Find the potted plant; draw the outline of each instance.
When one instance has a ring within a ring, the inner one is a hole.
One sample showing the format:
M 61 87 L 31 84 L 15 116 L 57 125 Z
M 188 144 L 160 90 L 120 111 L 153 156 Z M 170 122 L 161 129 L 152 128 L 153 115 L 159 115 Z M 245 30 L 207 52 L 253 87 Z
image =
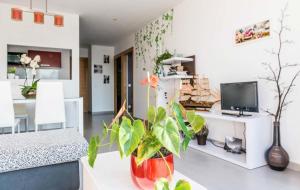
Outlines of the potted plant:
M 97 156 L 98 149 L 104 146 L 109 146 L 116 142 L 121 157 L 131 157 L 131 175 L 133 183 L 141 190 L 153 190 L 155 182 L 162 178 L 169 180 L 171 180 L 174 170 L 173 155 L 179 156 L 181 149 L 186 150 L 193 134 L 200 132 L 204 124 L 204 119 L 193 111 L 185 111 L 181 105 L 175 102 L 170 103 L 169 110 L 159 107 L 151 106 L 149 102 L 149 96 L 150 88 L 156 89 L 158 82 L 158 77 L 154 75 L 150 77 L 148 73 L 148 78 L 142 81 L 142 84 L 147 85 L 148 94 L 147 99 L 148 103 L 147 120 L 142 121 L 142 120 L 133 118 L 127 110 L 124 103 L 122 107 L 110 125 L 105 125 L 102 136 L 97 135 L 92 137 L 90 140 L 88 151 L 88 158 L 90 166 L 93 167 Z M 110 142 L 107 144 L 102 144 L 109 135 Z M 181 140 L 180 131 L 183 131 L 185 138 Z M 186 125 L 184 121 L 185 119 L 189 121 L 189 126 Z M 160 187 L 156 190 L 162 190 Z M 172 113 L 169 115 L 166 113 Z
M 8 79 L 15 79 L 16 67 L 8 67 L 7 71 Z
M 159 55 L 155 60 L 155 66 L 154 64 L 153 74 L 160 76 L 162 74 L 163 70 L 162 65 L 162 61 L 170 58 L 173 56 L 167 49 L 163 54 Z
M 33 60 L 25 54 L 21 55 L 20 61 L 23 67 L 25 74 L 25 79 L 24 83 L 21 87 L 21 94 L 26 98 L 35 98 L 36 96 L 37 84 L 39 80 L 35 80 L 36 75 L 37 73 L 36 69 L 39 68 L 39 64 L 41 61 L 41 59 L 39 55 L 36 55 Z M 29 86 L 28 81 L 27 70 L 28 64 L 31 69 L 32 75 L 33 77 L 30 85 Z
M 197 139 L 198 145 L 206 145 L 207 138 L 209 133 L 209 131 L 206 125 L 204 125 L 204 126 L 201 131 L 200 130 L 197 134 L 196 132 L 196 137 Z
M 297 64 L 283 63 L 282 58 L 282 49 L 285 45 L 291 42 L 287 40 L 283 40 L 283 33 L 289 30 L 285 24 L 287 5 L 282 12 L 281 18 L 279 19 L 280 27 L 278 34 L 277 32 L 279 42 L 278 51 L 270 53 L 276 57 L 277 62 L 274 66 L 270 63 L 263 63 L 272 75 L 265 77 L 261 78 L 275 85 L 275 89 L 276 95 L 275 94 L 276 102 L 276 107 L 275 111 L 270 111 L 269 109 L 263 110 L 273 117 L 273 143 L 271 147 L 267 150 L 266 154 L 266 158 L 267 162 L 271 169 L 281 171 L 286 169 L 289 163 L 289 156 L 285 149 L 281 146 L 280 125 L 283 113 L 286 109 L 288 105 L 293 102 L 288 100 L 288 97 L 295 85 L 295 82 L 298 77 L 300 73 L 299 69 L 295 69 L 299 66 Z M 290 78 L 290 81 L 283 79 L 284 71 L 292 71 L 291 68 L 296 70 L 294 74 L 289 74 Z

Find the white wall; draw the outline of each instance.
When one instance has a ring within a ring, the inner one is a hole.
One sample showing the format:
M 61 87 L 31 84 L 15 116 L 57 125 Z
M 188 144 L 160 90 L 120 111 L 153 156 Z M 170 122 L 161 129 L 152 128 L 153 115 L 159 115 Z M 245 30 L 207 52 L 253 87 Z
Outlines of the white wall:
M 277 29 L 278 25 L 277 20 L 280 15 L 280 11 L 286 4 L 286 0 L 280 0 L 276 1 L 272 0 L 233 0 L 229 1 L 211 0 L 186 0 L 174 8 L 174 16 L 173 31 L 172 35 L 168 37 L 165 44 L 165 48 L 171 51 L 176 49 L 177 53 L 182 53 L 185 55 L 196 55 L 197 68 L 196 69 L 198 74 L 204 74 L 209 77 L 213 88 L 219 88 L 220 82 L 232 82 L 258 80 L 259 82 L 259 99 L 261 108 L 274 107 L 274 101 L 271 86 L 258 78 L 266 73 L 261 63 L 267 61 L 272 62 L 276 61 L 264 51 L 267 49 L 277 48 L 276 37 L 245 43 L 241 45 L 235 45 L 234 40 L 235 30 L 242 27 L 262 21 L 270 18 L 272 29 Z M 282 142 L 284 146 L 289 152 L 292 162 L 300 163 L 300 150 L 298 146 L 300 143 L 300 132 L 298 110 L 300 103 L 299 97 L 300 93 L 300 81 L 298 80 L 298 85 L 294 90 L 290 97 L 294 101 L 285 113 L 282 123 Z M 292 31 L 285 36 L 291 39 L 296 43 L 291 47 L 286 47 L 283 52 L 285 60 L 292 62 L 300 62 L 300 56 L 299 52 L 300 46 L 300 27 L 299 23 L 300 13 L 300 2 L 297 0 L 289 0 L 289 11 L 288 24 Z M 145 93 L 140 86 L 139 83 L 135 83 L 134 89 L 135 115 L 139 117 L 145 117 L 145 102 Z M 132 37 L 127 37 L 115 44 L 116 50 L 121 51 L 133 45 L 134 42 Z M 143 63 L 135 63 L 135 80 L 139 80 L 146 76 L 146 73 L 142 71 Z M 153 63 L 151 61 L 146 63 L 150 68 Z M 285 75 L 287 79 L 293 71 Z
M 91 112 L 95 113 L 102 112 L 110 112 L 114 111 L 114 59 L 114 47 L 103 46 L 95 45 L 91 45 L 90 51 L 91 51 L 90 65 L 91 73 Z M 96 73 L 94 73 L 94 66 L 95 64 L 104 66 L 103 67 L 103 72 L 102 74 Z M 104 55 L 109 55 L 110 57 L 110 63 L 108 64 L 104 64 Z M 110 83 L 108 84 L 104 84 L 104 75 L 109 75 L 110 77 Z
M 64 92 L 66 97 L 79 97 L 79 16 L 74 14 L 66 14 L 62 13 L 64 16 L 64 27 L 55 27 L 53 23 L 53 17 L 45 16 L 45 24 L 42 25 L 33 23 L 33 15 L 29 13 L 23 13 L 23 22 L 18 22 L 11 20 L 11 5 L 0 3 L 0 18 L 1 16 L 0 25 L 0 64 L 0 80 L 6 79 L 7 71 L 7 44 L 28 46 L 43 47 L 47 48 L 72 49 L 72 80 L 62 80 L 64 84 Z M 13 80 L 12 82 L 14 86 L 13 91 L 14 97 L 20 97 L 20 89 L 19 85 L 23 84 L 23 80 Z

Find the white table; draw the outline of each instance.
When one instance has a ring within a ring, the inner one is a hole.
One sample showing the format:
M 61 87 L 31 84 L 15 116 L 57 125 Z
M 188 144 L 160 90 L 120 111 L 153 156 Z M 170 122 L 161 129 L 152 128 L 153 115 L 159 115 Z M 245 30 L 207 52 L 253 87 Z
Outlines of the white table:
M 76 118 L 73 118 L 78 120 L 78 130 L 81 135 L 83 135 L 83 98 L 79 97 L 81 98 L 67 98 L 63 101 L 65 101 L 65 103 L 72 102 L 70 103 L 75 103 L 76 114 Z M 34 99 L 14 99 L 13 102 L 15 104 L 35 104 L 36 100 Z
M 101 153 L 97 158 L 94 168 L 90 167 L 87 160 L 87 157 L 82 158 L 81 161 L 83 169 L 83 190 L 136 190 L 136 188 L 131 180 L 130 167 L 130 162 L 129 158 L 125 158 L 122 160 L 118 152 L 112 152 L 108 153 Z M 187 181 L 191 184 L 193 190 L 207 190 L 207 189 L 180 173 L 175 170 L 173 178 L 174 177 L 173 181 L 176 183 L 179 179 L 183 179 Z

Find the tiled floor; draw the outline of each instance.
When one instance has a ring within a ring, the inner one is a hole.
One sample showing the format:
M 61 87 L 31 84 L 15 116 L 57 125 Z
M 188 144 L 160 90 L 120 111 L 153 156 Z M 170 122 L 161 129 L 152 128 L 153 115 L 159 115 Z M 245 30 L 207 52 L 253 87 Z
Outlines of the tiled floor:
M 182 155 L 181 159 L 176 159 L 175 167 L 179 171 L 204 186 L 209 190 L 300 190 L 300 172 L 297 172 L 289 170 L 282 172 L 276 172 L 271 170 L 267 167 L 263 167 L 255 170 L 248 170 L 217 158 L 211 156 L 192 149 L 190 149 Z M 112 115 L 95 115 L 85 114 L 85 136 L 88 140 L 92 134 L 101 133 L 102 129 L 102 122 L 105 121 L 108 123 L 112 120 Z M 111 148 L 107 147 L 100 150 L 100 152 L 115 151 L 115 147 Z

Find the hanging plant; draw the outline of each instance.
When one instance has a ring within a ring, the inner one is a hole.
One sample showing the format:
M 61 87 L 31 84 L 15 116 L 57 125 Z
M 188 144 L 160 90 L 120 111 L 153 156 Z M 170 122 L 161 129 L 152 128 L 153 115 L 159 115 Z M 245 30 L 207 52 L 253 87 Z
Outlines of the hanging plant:
M 147 60 L 152 60 L 159 55 L 159 53 L 163 51 L 163 46 L 166 35 L 171 32 L 172 25 L 173 21 L 173 9 L 172 9 L 157 19 L 147 25 L 146 26 L 135 33 L 135 48 L 137 63 L 142 62 L 146 64 Z M 154 51 L 155 55 L 152 55 Z

